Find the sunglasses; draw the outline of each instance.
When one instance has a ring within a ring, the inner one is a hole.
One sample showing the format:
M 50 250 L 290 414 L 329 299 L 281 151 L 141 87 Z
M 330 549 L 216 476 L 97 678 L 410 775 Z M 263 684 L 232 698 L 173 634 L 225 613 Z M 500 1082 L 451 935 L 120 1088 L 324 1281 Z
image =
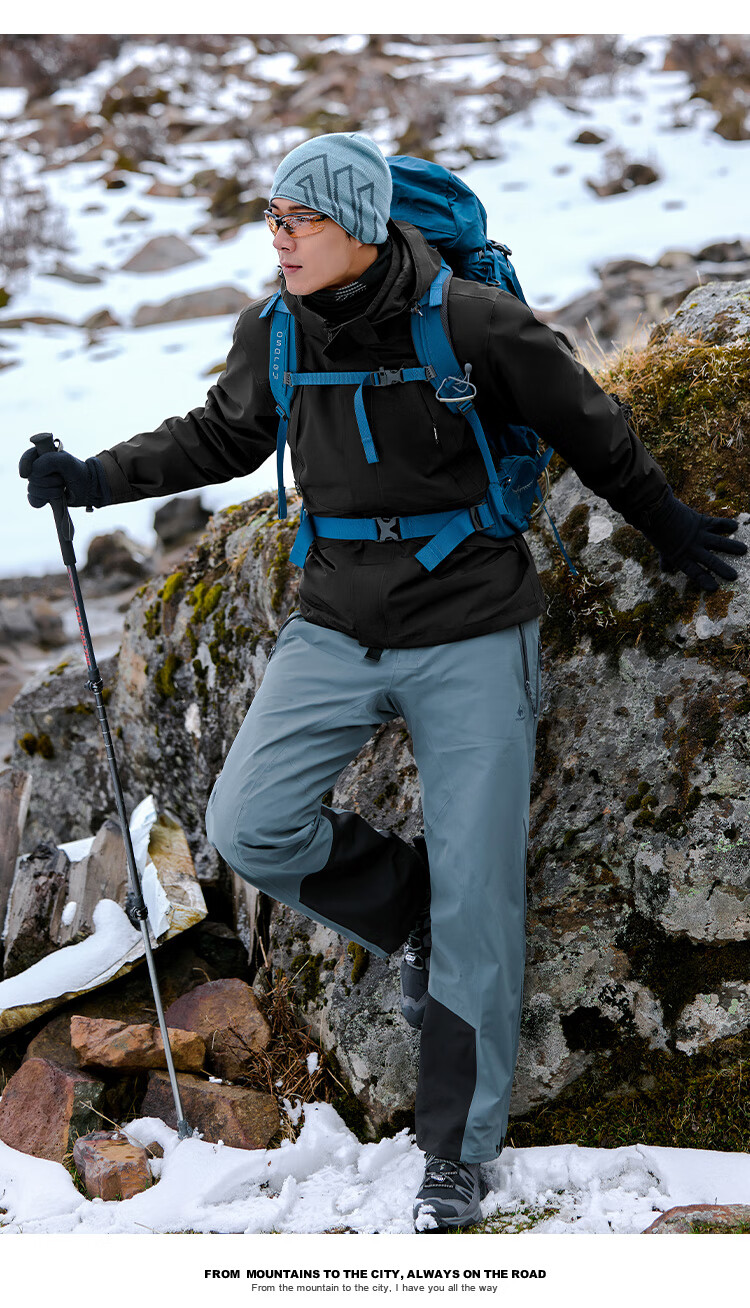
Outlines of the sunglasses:
M 296 239 L 316 234 L 321 231 L 327 218 L 325 215 L 316 214 L 308 215 L 289 215 L 282 217 L 278 216 L 271 209 L 265 209 L 264 214 L 267 225 L 274 237 L 282 227 L 288 234 Z

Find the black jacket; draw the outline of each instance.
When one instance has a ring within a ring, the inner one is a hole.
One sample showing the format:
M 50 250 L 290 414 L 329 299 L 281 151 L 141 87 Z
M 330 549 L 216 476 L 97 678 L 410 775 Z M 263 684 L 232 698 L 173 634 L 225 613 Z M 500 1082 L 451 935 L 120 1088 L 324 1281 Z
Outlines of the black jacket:
M 452 278 L 448 304 L 451 339 L 460 363 L 471 362 L 477 410 L 487 433 L 503 421 L 530 426 L 576 470 L 582 481 L 635 525 L 658 503 L 666 488 L 665 476 L 628 426 L 620 410 L 549 329 L 519 300 L 498 288 Z M 295 392 L 288 434 L 295 480 L 312 514 L 359 517 L 389 516 L 471 506 L 483 497 L 488 476 L 467 420 L 439 403 L 428 382 L 365 389 L 366 407 L 380 462 L 367 464 L 354 412 L 354 386 L 301 387 Z M 497 541 L 475 533 L 429 574 L 413 558 L 425 541 L 317 542 L 309 552 L 300 587 L 300 609 L 305 619 L 348 633 L 367 647 L 411 647 L 477 636 L 538 616 L 544 607 L 540 584 L 523 536 Z M 205 405 L 100 454 L 115 502 L 170 494 L 250 473 L 260 466 L 275 448 L 278 420 L 268 378 L 270 321 L 259 319 L 267 299 L 247 307 L 238 319 L 226 369 L 209 391 Z M 440 258 L 411 225 L 390 223 L 394 254 L 385 281 L 363 316 L 333 328 L 284 290 L 285 301 L 301 326 L 298 365 L 302 371 L 351 371 L 419 364 L 412 343 L 409 310 L 432 282 Z

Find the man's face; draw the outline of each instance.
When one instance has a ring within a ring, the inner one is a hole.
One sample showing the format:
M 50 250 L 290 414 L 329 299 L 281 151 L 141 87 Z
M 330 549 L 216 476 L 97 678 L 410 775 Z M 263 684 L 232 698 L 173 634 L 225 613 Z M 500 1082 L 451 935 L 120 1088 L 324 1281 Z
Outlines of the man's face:
M 313 234 L 293 235 L 280 227 L 273 240 L 289 291 L 296 296 L 308 295 L 322 289 L 347 285 L 359 276 L 361 269 L 363 244 L 351 237 L 330 218 L 326 218 L 322 228 Z M 315 215 L 317 211 L 293 201 L 276 196 L 268 206 L 277 217 Z

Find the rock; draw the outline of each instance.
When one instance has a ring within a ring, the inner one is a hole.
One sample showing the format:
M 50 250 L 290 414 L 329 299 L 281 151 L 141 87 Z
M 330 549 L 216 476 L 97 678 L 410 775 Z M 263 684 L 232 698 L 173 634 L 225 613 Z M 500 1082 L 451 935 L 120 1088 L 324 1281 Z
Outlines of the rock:
M 128 1025 L 123 1022 L 74 1015 L 71 1019 L 70 1033 L 71 1043 L 81 1066 L 126 1070 L 162 1068 L 167 1066 L 164 1046 L 158 1025 Z M 174 1068 L 181 1071 L 197 1072 L 202 1070 L 206 1053 L 204 1041 L 195 1032 L 167 1027 Z
M 605 143 L 607 137 L 599 135 L 597 132 L 587 129 L 581 131 L 574 139 L 574 144 L 591 145 L 599 145 Z
M 153 238 L 123 264 L 120 270 L 135 273 L 150 273 L 163 271 L 188 264 L 199 260 L 204 257 L 178 235 L 166 235 Z
M 137 223 L 151 221 L 150 216 L 131 207 L 123 216 L 117 220 L 118 225 L 127 225 Z
M 24 599 L 12 597 L 0 598 L 0 646 L 18 645 L 22 643 L 33 644 L 45 649 L 59 648 L 67 642 L 60 613 L 45 597 L 33 595 Z
M 716 1204 L 694 1204 L 669 1209 L 660 1215 L 643 1233 L 645 1234 L 750 1233 L 750 1206 L 741 1204 L 722 1205 Z
M 105 824 L 87 854 L 69 869 L 58 869 L 53 856 L 51 863 L 53 875 L 49 875 L 50 851 L 41 846 L 38 885 L 28 879 L 23 861 L 12 886 L 8 915 L 6 969 L 19 966 L 35 949 L 40 956 L 32 961 L 33 972 L 25 962 L 15 985 L 10 977 L 0 985 L 0 1032 L 12 1031 L 77 996 L 95 990 L 138 965 L 144 954 L 143 936 L 127 920 L 122 910 L 127 888 L 124 846 L 115 823 Z M 150 912 L 149 923 L 152 935 L 166 942 L 205 917 L 205 905 L 182 827 L 167 814 L 160 814 L 150 830 L 143 885 Z M 45 958 L 54 951 L 53 936 L 63 939 L 71 930 L 76 933 L 69 948 L 80 951 L 66 959 L 64 969 L 44 967 Z M 86 951 L 91 926 L 95 932 L 101 930 L 107 943 Z M 37 941 L 30 940 L 30 928 L 37 922 Z M 63 980 L 69 980 L 70 989 L 63 990 Z
M 76 655 L 54 670 L 47 669 L 30 678 L 13 705 L 16 742 L 14 765 L 28 767 L 32 776 L 32 791 L 21 853 L 26 853 L 53 831 L 57 842 L 88 837 L 97 830 L 112 808 L 111 778 L 91 693 L 86 686 L 87 673 L 82 654 Z M 117 667 L 116 658 L 99 660 L 99 668 L 106 692 L 110 692 Z M 130 809 L 142 797 L 142 793 L 126 797 Z M 117 724 L 111 720 L 113 731 Z
M 398 1012 L 400 951 L 386 962 L 349 943 L 331 930 L 278 903 L 273 905 L 269 927 L 270 945 L 267 958 L 277 980 L 282 974 L 292 979 L 298 1011 L 312 1035 L 327 1052 L 333 1052 L 342 1072 L 364 1109 L 369 1134 L 374 1139 L 382 1128 L 404 1121 L 414 1106 L 420 1035 L 403 1021 Z
M 97 595 L 114 594 L 153 574 L 153 558 L 146 550 L 121 530 L 93 537 L 89 545 L 85 567 L 80 571 L 81 581 L 88 583 L 89 589 L 93 583 Z
M 129 882 L 125 848 L 119 821 L 109 817 L 99 830 L 88 853 L 69 864 L 65 896 L 58 900 L 49 923 L 48 934 L 55 945 L 66 945 L 89 936 L 93 929 L 94 911 L 101 900 L 110 900 L 124 906 Z
M 634 345 L 645 344 L 654 323 L 660 324 L 680 307 L 687 296 L 692 300 L 703 283 L 727 282 L 741 291 L 741 284 L 750 278 L 749 260 L 708 262 L 685 250 L 665 251 L 653 268 L 639 260 L 625 259 L 609 261 L 598 270 L 601 286 L 552 311 L 537 310 L 537 316 L 554 327 L 561 327 L 572 336 L 576 345 L 585 348 L 590 345 L 592 334 L 600 348 L 606 351 L 616 341 Z M 725 243 L 717 249 L 734 253 L 740 244 Z M 712 315 L 723 306 L 718 301 L 716 307 L 707 309 L 707 317 L 714 323 Z M 734 290 L 721 291 L 715 286 L 716 294 L 732 297 Z M 721 328 L 718 317 L 711 330 Z
M 185 495 L 171 499 L 154 513 L 154 530 L 163 548 L 168 549 L 192 542 L 205 527 L 211 516 L 211 511 L 203 506 L 200 495 Z
M 60 103 L 55 105 L 39 100 L 35 103 L 32 117 L 41 122 L 22 137 L 17 138 L 19 145 L 25 143 L 27 149 L 31 143 L 35 143 L 44 157 L 49 158 L 58 151 L 70 149 L 90 140 L 96 134 L 97 128 L 88 118 L 79 115 L 71 104 Z
M 152 184 L 145 193 L 145 194 L 163 198 L 180 198 L 185 196 L 185 189 L 178 184 L 168 183 L 156 180 Z
M 713 262 L 738 262 L 750 258 L 750 241 L 742 240 L 712 243 L 699 251 L 696 258 L 702 260 Z
M 73 1160 L 82 1178 L 89 1198 L 98 1197 L 106 1201 L 128 1199 L 152 1186 L 153 1179 L 149 1166 L 147 1149 L 133 1144 L 118 1132 L 96 1131 L 78 1138 L 73 1148 Z
M 244 1074 L 253 1063 L 253 1053 L 265 1049 L 271 1037 L 271 1031 L 259 1007 L 255 994 L 245 982 L 236 978 L 210 982 L 197 987 L 174 1002 L 164 1014 L 168 1025 L 199 1034 L 205 1043 L 208 1065 L 219 1075 L 227 1079 L 235 1079 Z
M 102 284 L 103 278 L 96 274 L 86 273 L 75 269 L 63 262 L 58 260 L 51 271 L 48 272 L 44 275 L 55 277 L 75 284 L 86 285 L 97 285 Z
M 243 291 L 231 286 L 221 286 L 209 290 L 199 291 L 173 298 L 158 304 L 144 304 L 137 309 L 133 318 L 133 326 L 142 327 L 172 321 L 181 321 L 213 316 L 235 315 L 252 302 L 251 298 Z
M 117 327 L 121 326 L 120 320 L 113 316 L 109 309 L 104 309 L 96 312 L 85 319 L 80 323 L 80 327 L 92 332 L 111 327 Z
M 100 1118 L 96 1110 L 103 1107 L 104 1085 L 85 1072 L 62 1068 L 44 1059 L 36 1058 L 27 1060 L 6 1084 L 0 1103 L 0 1140 L 20 1152 L 62 1164 L 78 1137 L 96 1129 Z
M 663 253 L 657 262 L 657 267 L 663 267 L 669 269 L 692 269 L 698 257 L 683 249 L 677 249 L 673 250 L 668 250 Z
M 627 165 L 614 176 L 601 183 L 597 183 L 592 179 L 585 179 L 587 186 L 602 198 L 624 193 L 633 189 L 637 186 L 653 184 L 659 180 L 659 174 L 648 164 L 635 162 Z
M 20 329 L 27 325 L 44 326 L 59 326 L 72 327 L 76 324 L 68 319 L 50 315 L 37 313 L 32 313 L 0 320 L 0 329 Z
M 657 326 L 651 338 L 655 343 L 677 332 L 692 337 L 699 336 L 708 343 L 719 344 L 744 340 L 750 332 L 750 279 L 733 283 L 714 282 L 695 288 L 681 303 L 668 323 Z
M 42 842 L 21 863 L 11 889 L 3 938 L 5 947 L 3 975 L 6 979 L 23 972 L 56 950 L 56 946 L 50 931 L 53 918 L 61 915 L 66 901 L 70 863 L 65 853 L 52 844 Z
M 80 1065 L 78 1056 L 71 1044 L 71 1016 L 64 1011 L 47 1022 L 28 1044 L 22 1062 L 34 1058 L 45 1059 L 64 1068 L 78 1069 Z
M 218 976 L 222 978 L 238 977 L 243 980 L 247 975 L 248 967 L 248 958 L 252 953 L 252 948 L 248 948 L 247 942 L 222 922 L 206 919 L 191 930 L 191 936 L 201 957 L 215 968 Z
M 228 1086 L 206 1081 L 186 1073 L 176 1073 L 182 1108 L 191 1130 L 198 1130 L 205 1140 L 216 1143 L 220 1140 L 227 1146 L 245 1149 L 265 1149 L 279 1128 L 280 1120 L 276 1100 L 270 1095 L 236 1086 Z M 177 1123 L 171 1084 L 166 1074 L 154 1071 L 151 1075 L 141 1111 L 143 1117 L 157 1117 L 176 1130 Z
M 5 924 L 8 900 L 15 871 L 17 854 L 27 814 L 31 787 L 31 778 L 26 771 L 5 767 L 0 770 L 0 923 Z

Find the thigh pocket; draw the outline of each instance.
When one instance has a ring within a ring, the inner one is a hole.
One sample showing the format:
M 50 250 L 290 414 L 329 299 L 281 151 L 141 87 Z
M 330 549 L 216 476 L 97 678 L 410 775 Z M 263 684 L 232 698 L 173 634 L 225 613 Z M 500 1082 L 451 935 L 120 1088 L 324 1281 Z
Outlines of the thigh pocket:
M 533 673 L 533 680 L 529 651 L 530 640 L 529 635 L 529 624 L 517 626 L 521 650 L 523 677 L 526 693 L 534 719 L 538 718 L 541 695 L 541 645 L 537 635 L 536 644 L 536 658 Z

